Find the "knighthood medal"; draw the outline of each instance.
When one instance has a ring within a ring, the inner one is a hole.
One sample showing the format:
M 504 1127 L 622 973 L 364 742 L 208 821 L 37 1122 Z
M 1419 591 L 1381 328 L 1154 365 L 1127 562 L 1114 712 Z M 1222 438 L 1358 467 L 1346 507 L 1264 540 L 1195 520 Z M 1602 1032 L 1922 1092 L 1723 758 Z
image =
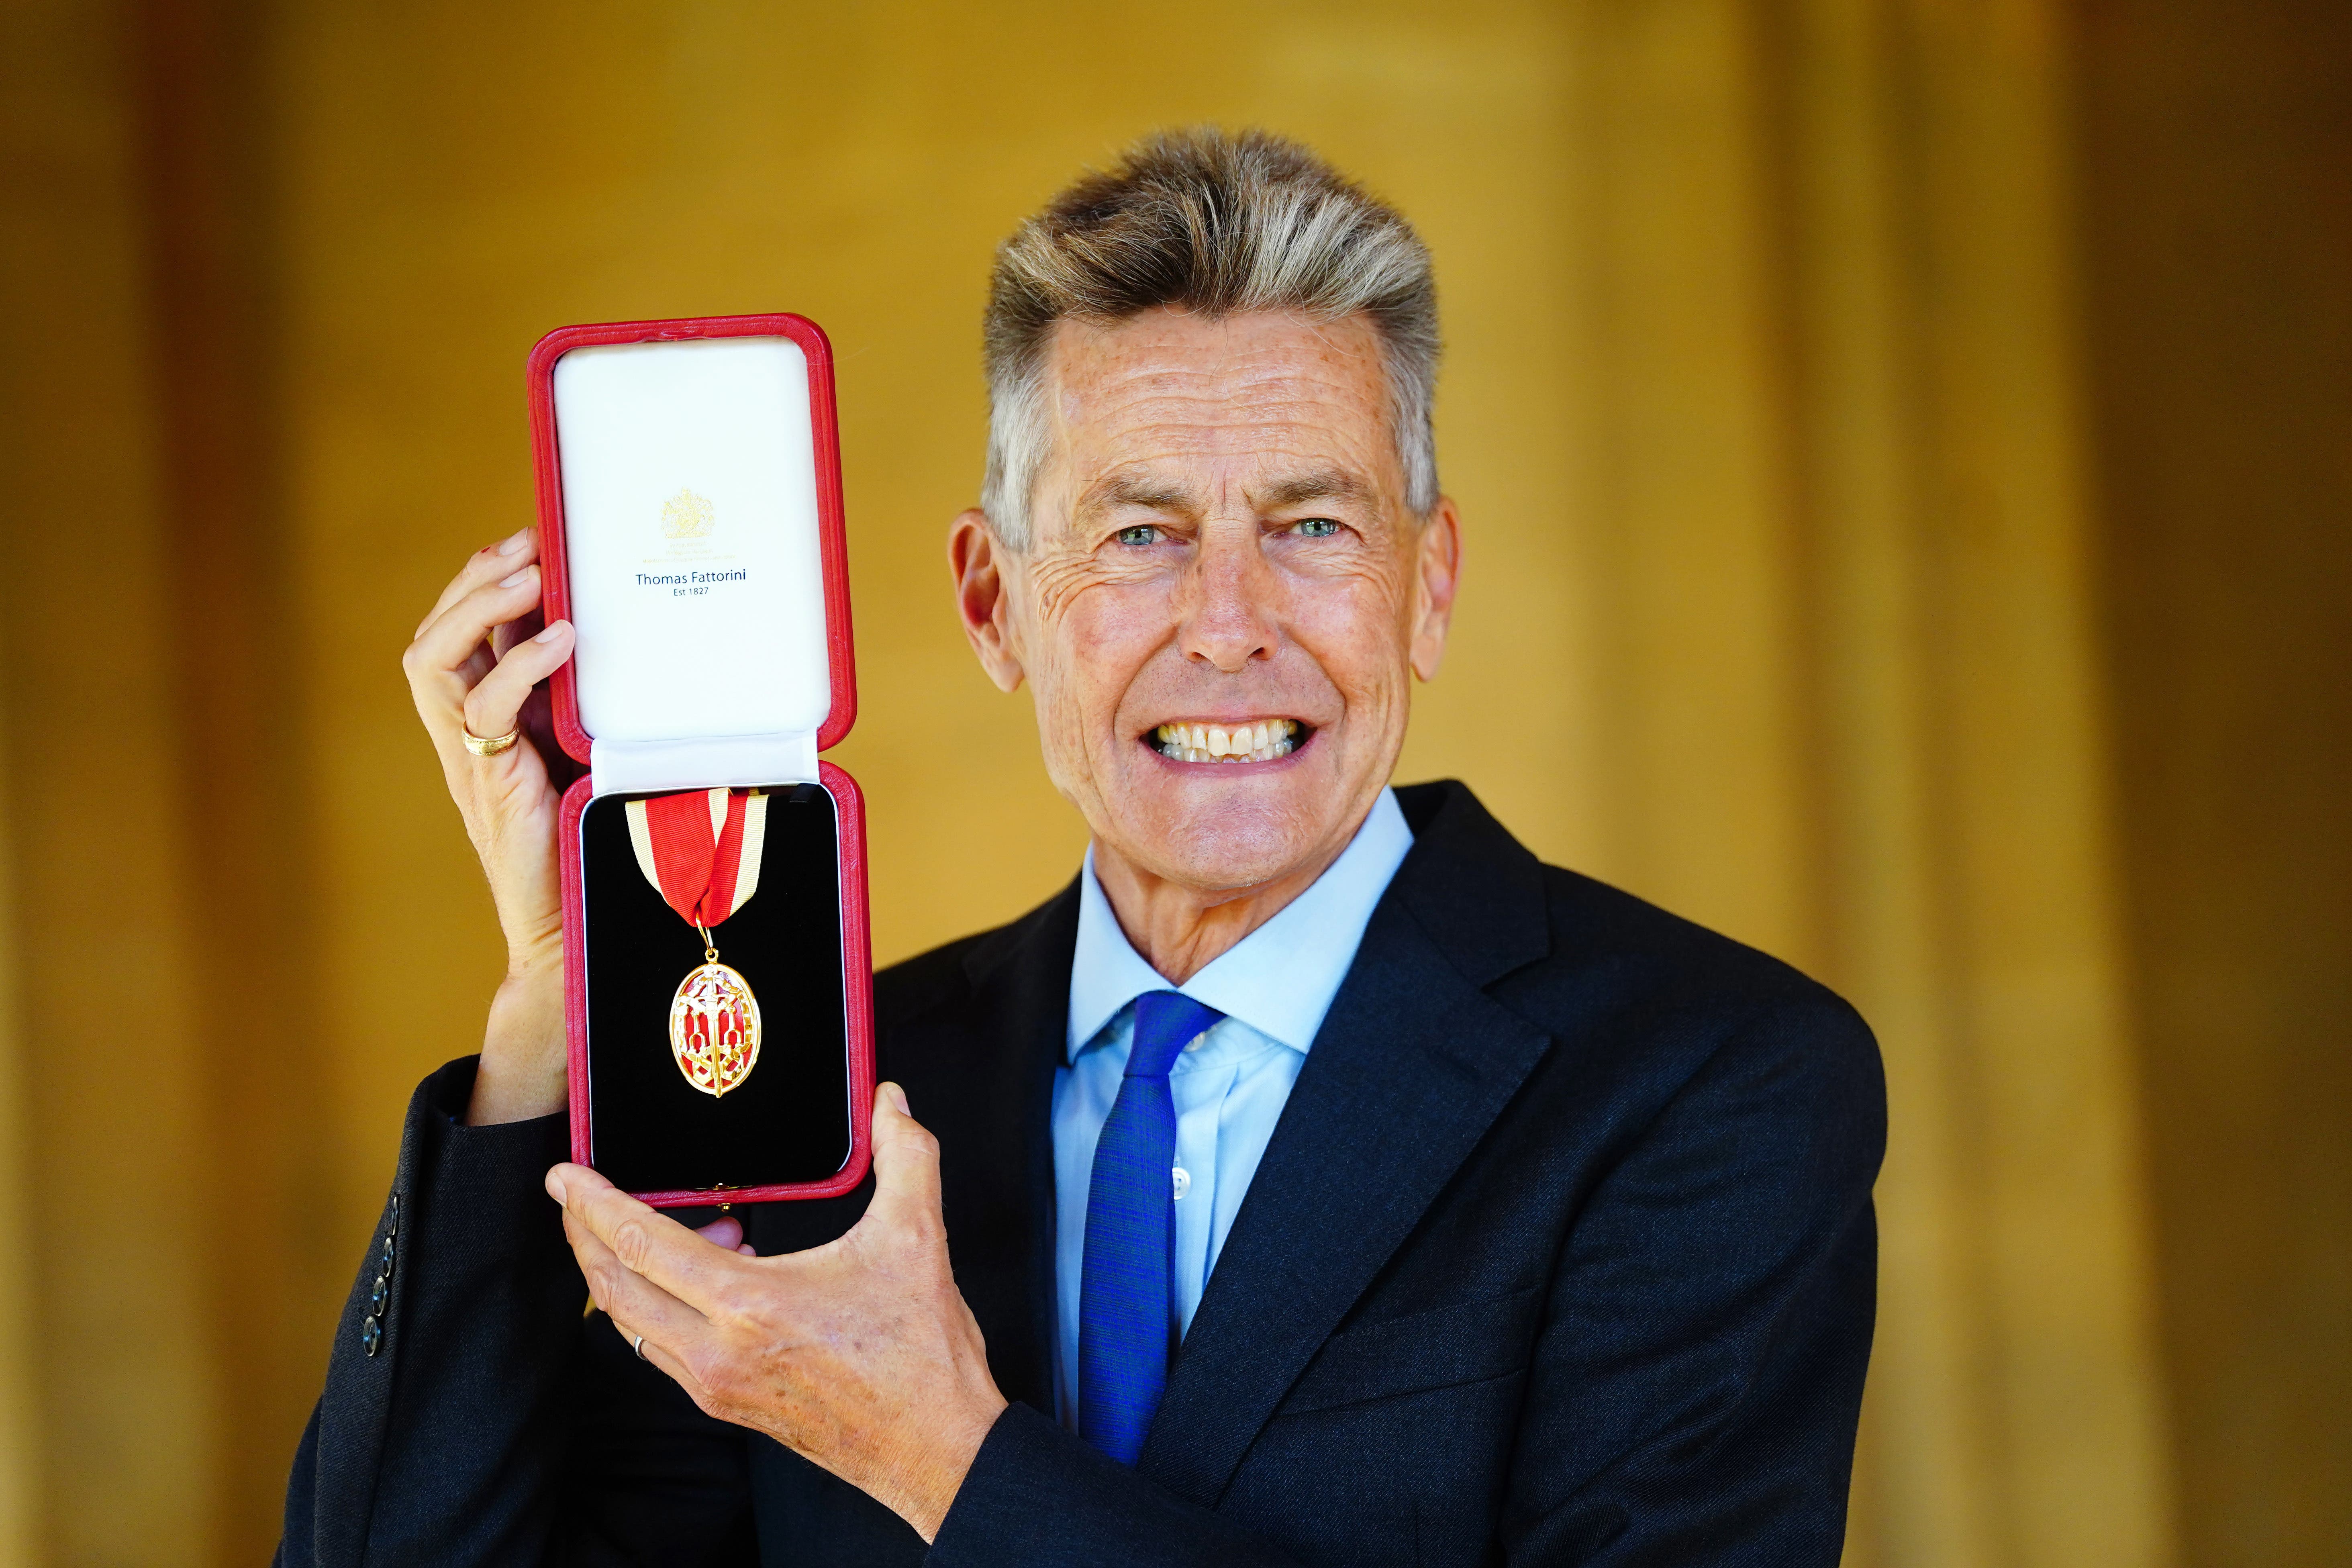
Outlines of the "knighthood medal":
M 677 988 L 669 1010 L 668 1035 L 673 1059 L 689 1086 L 716 1099 L 744 1084 L 757 1065 L 762 1031 L 758 1002 L 743 974 L 720 961 L 712 929 L 740 910 L 757 889 L 768 798 L 762 792 L 715 789 L 630 801 L 625 809 L 631 841 L 640 868 L 671 908 L 702 934 L 706 961 L 688 973 Z

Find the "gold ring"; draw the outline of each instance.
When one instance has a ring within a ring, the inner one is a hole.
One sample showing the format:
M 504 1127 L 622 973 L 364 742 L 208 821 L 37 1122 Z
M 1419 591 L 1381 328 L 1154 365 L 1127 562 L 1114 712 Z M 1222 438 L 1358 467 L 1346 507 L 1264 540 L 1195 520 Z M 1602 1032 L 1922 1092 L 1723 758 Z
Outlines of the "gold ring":
M 491 757 L 504 752 L 515 744 L 519 737 L 519 727 L 500 736 L 488 739 L 478 737 L 461 724 L 461 736 L 467 751 L 477 757 Z

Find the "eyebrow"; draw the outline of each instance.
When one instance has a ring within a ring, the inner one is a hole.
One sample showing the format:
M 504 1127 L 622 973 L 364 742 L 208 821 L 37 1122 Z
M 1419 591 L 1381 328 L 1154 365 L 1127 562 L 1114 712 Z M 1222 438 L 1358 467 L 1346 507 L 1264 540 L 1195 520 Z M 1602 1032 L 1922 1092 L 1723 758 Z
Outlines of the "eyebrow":
M 1166 512 L 1185 513 L 1197 510 L 1197 502 L 1189 491 L 1173 482 L 1142 474 L 1113 474 L 1095 482 L 1081 498 L 1076 510 L 1083 516 L 1121 506 L 1140 508 Z
M 1261 511 L 1283 510 L 1316 500 L 1335 500 L 1361 503 L 1368 499 L 1368 488 L 1353 476 L 1335 468 L 1324 468 L 1283 480 L 1265 492 L 1256 502 Z

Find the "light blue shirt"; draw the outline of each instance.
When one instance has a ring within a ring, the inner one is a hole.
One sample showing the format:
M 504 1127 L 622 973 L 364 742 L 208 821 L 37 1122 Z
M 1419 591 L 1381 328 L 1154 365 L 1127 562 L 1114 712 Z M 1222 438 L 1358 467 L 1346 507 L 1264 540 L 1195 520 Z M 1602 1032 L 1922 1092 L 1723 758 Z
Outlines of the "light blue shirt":
M 1087 857 L 1072 974 L 1065 1064 L 1055 1071 L 1052 1113 L 1056 1194 L 1057 1397 L 1062 1420 L 1074 1428 L 1086 1216 L 1096 1141 L 1120 1089 L 1132 1037 L 1134 999 L 1148 992 L 1175 988 L 1226 1016 L 1177 1058 L 1169 1078 L 1177 1120 L 1172 1285 L 1180 1334 L 1187 1328 L 1312 1042 L 1351 963 L 1371 913 L 1413 840 L 1393 793 L 1385 790 L 1348 847 L 1304 893 L 1181 986 L 1173 987 L 1136 952 L 1124 934 Z

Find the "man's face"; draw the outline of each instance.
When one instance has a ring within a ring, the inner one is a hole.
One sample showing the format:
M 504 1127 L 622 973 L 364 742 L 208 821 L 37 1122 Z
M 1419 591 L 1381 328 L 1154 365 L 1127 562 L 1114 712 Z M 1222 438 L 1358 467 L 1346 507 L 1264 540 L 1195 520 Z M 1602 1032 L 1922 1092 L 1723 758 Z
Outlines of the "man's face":
M 1054 452 L 1035 489 L 1029 549 L 1016 555 L 976 538 L 972 513 L 959 524 L 957 556 L 968 628 L 999 683 L 1031 682 L 1048 773 L 1100 840 L 1141 870 L 1202 892 L 1241 891 L 1328 865 L 1388 781 L 1406 729 L 1411 674 L 1433 675 L 1450 613 L 1458 533 L 1450 502 L 1426 521 L 1407 511 L 1376 331 L 1364 319 L 1318 323 L 1267 313 L 1212 320 L 1160 310 L 1110 326 L 1063 321 L 1052 349 L 1048 398 Z M 1002 590 L 976 596 L 966 559 L 977 551 L 992 556 Z

